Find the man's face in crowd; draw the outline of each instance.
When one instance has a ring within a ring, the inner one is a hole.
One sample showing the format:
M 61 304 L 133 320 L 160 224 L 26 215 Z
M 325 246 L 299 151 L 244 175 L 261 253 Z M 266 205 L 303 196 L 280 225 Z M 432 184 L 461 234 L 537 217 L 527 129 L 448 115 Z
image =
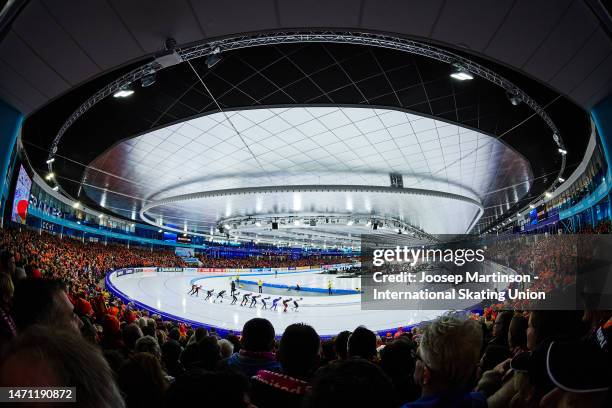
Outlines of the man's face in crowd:
M 15 271 L 16 267 L 15 258 L 14 256 L 11 256 L 8 260 L 7 266 L 8 270 L 7 272 L 11 275 L 13 275 Z
M 492 335 L 495 337 L 499 336 L 501 333 L 501 328 L 502 324 L 501 319 L 501 314 L 499 314 L 496 318 L 496 319 L 493 325 L 492 331 Z

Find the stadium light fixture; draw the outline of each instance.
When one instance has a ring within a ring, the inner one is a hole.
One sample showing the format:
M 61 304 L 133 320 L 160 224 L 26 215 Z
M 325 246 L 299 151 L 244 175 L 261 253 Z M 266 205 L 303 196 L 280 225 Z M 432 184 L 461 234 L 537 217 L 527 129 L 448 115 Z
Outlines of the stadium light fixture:
M 134 92 L 133 90 L 128 87 L 130 86 L 123 86 L 113 94 L 113 97 L 118 98 L 125 98 L 131 96 Z
M 54 159 L 56 158 L 53 157 L 49 158 L 47 161 L 46 159 L 46 164 L 50 164 L 54 162 L 56 160 Z
M 221 48 L 217 47 L 212 51 L 212 53 L 207 56 L 205 60 L 206 64 L 209 69 L 213 67 L 215 65 L 221 60 L 220 53 L 220 49 Z
M 465 69 L 465 68 L 458 64 L 453 64 L 453 70 L 450 75 L 451 78 L 462 81 L 474 79 L 473 75 Z
M 55 176 L 53 172 L 48 173 L 45 177 L 45 180 L 50 181 L 48 180 L 52 180 Z
M 567 154 L 567 150 L 563 149 L 564 148 L 559 148 L 558 150 L 562 155 L 566 155 Z
M 513 106 L 518 106 L 522 101 L 522 100 L 518 95 L 511 93 L 507 93 L 507 95 L 508 99 Z

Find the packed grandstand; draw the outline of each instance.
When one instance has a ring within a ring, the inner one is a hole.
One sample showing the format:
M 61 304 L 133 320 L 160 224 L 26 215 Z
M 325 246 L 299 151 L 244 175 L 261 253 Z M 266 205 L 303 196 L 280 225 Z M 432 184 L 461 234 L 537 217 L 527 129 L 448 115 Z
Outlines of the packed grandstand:
M 40 384 L 76 386 L 82 406 L 170 407 L 199 402 L 206 406 L 249 407 L 300 407 L 375 406 L 385 407 L 422 406 L 413 402 L 426 390 L 439 404 L 448 399 L 462 401 L 459 406 L 555 406 L 555 393 L 567 387 L 587 392 L 609 386 L 609 365 L 595 345 L 612 327 L 610 311 L 510 311 L 502 305 L 493 305 L 479 313 L 448 314 L 432 321 L 377 334 L 361 326 L 323 340 L 308 324 L 290 324 L 279 338 L 266 318 L 248 320 L 241 332 L 220 335 L 215 328 L 164 319 L 111 296 L 104 288 L 104 274 L 119 268 L 146 266 L 179 266 L 181 261 L 173 252 L 90 243 L 28 230 L 3 229 L 0 241 L 2 348 L 5 356 L 0 371 L 2 383 L 22 386 Z M 286 265 L 292 261 L 245 259 L 238 261 L 204 259 L 209 265 L 250 267 L 264 265 Z M 592 406 L 605 406 L 606 393 L 587 394 Z M 576 370 L 585 373 L 579 381 L 567 376 Z M 14 366 L 23 367 L 15 377 Z M 297 260 L 292 265 L 300 265 L 305 261 Z M 315 259 L 322 264 L 329 260 Z

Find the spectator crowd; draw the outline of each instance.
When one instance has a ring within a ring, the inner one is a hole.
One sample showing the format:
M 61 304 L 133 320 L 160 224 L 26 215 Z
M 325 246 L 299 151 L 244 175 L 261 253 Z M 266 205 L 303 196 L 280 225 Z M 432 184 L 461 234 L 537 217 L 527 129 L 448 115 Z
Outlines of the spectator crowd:
M 302 323 L 291 324 L 278 334 L 268 319 L 256 318 L 245 322 L 242 332 L 220 336 L 214 328 L 192 327 L 177 321 L 168 321 L 112 297 L 103 287 L 103 276 L 110 270 L 130 266 L 180 266 L 180 260 L 170 251 L 151 251 L 120 246 L 85 243 L 34 232 L 3 229 L 0 234 L 0 386 L 13 387 L 38 386 L 76 387 L 77 407 L 188 407 L 343 407 L 611 407 L 611 370 L 609 334 L 612 327 L 610 311 L 531 311 L 487 309 L 482 315 L 464 312 L 449 313 L 418 326 L 398 328 L 394 333 L 376 333 L 362 326 L 322 339 L 313 327 Z

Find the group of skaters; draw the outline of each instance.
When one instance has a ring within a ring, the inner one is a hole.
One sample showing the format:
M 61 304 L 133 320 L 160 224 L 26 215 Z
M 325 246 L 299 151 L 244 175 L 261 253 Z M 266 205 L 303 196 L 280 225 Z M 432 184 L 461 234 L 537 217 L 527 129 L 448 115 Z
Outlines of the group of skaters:
M 256 308 L 259 302 L 261 305 L 261 309 L 266 310 L 277 311 L 279 303 L 282 303 L 283 313 L 290 309 L 297 312 L 299 308 L 299 302 L 304 298 L 284 298 L 280 296 L 273 299 L 269 296 L 263 297 L 263 282 L 259 279 L 258 286 L 259 294 L 256 295 L 251 292 L 246 292 L 242 295 L 242 299 L 240 303 L 240 307 Z M 191 289 L 187 294 L 198 296 L 201 290 L 206 291 L 205 302 L 214 296 L 213 303 L 219 302 L 223 304 L 223 300 L 226 296 L 227 290 L 222 290 L 217 292 L 215 297 L 215 289 L 205 290 L 199 285 L 192 283 Z M 240 282 L 236 279 L 231 281 L 230 286 L 230 293 L 227 298 L 231 297 L 231 305 L 236 305 L 241 294 L 236 287 L 236 282 Z M 288 307 L 292 301 L 293 307 Z M 267 306 L 271 303 L 269 308 Z

